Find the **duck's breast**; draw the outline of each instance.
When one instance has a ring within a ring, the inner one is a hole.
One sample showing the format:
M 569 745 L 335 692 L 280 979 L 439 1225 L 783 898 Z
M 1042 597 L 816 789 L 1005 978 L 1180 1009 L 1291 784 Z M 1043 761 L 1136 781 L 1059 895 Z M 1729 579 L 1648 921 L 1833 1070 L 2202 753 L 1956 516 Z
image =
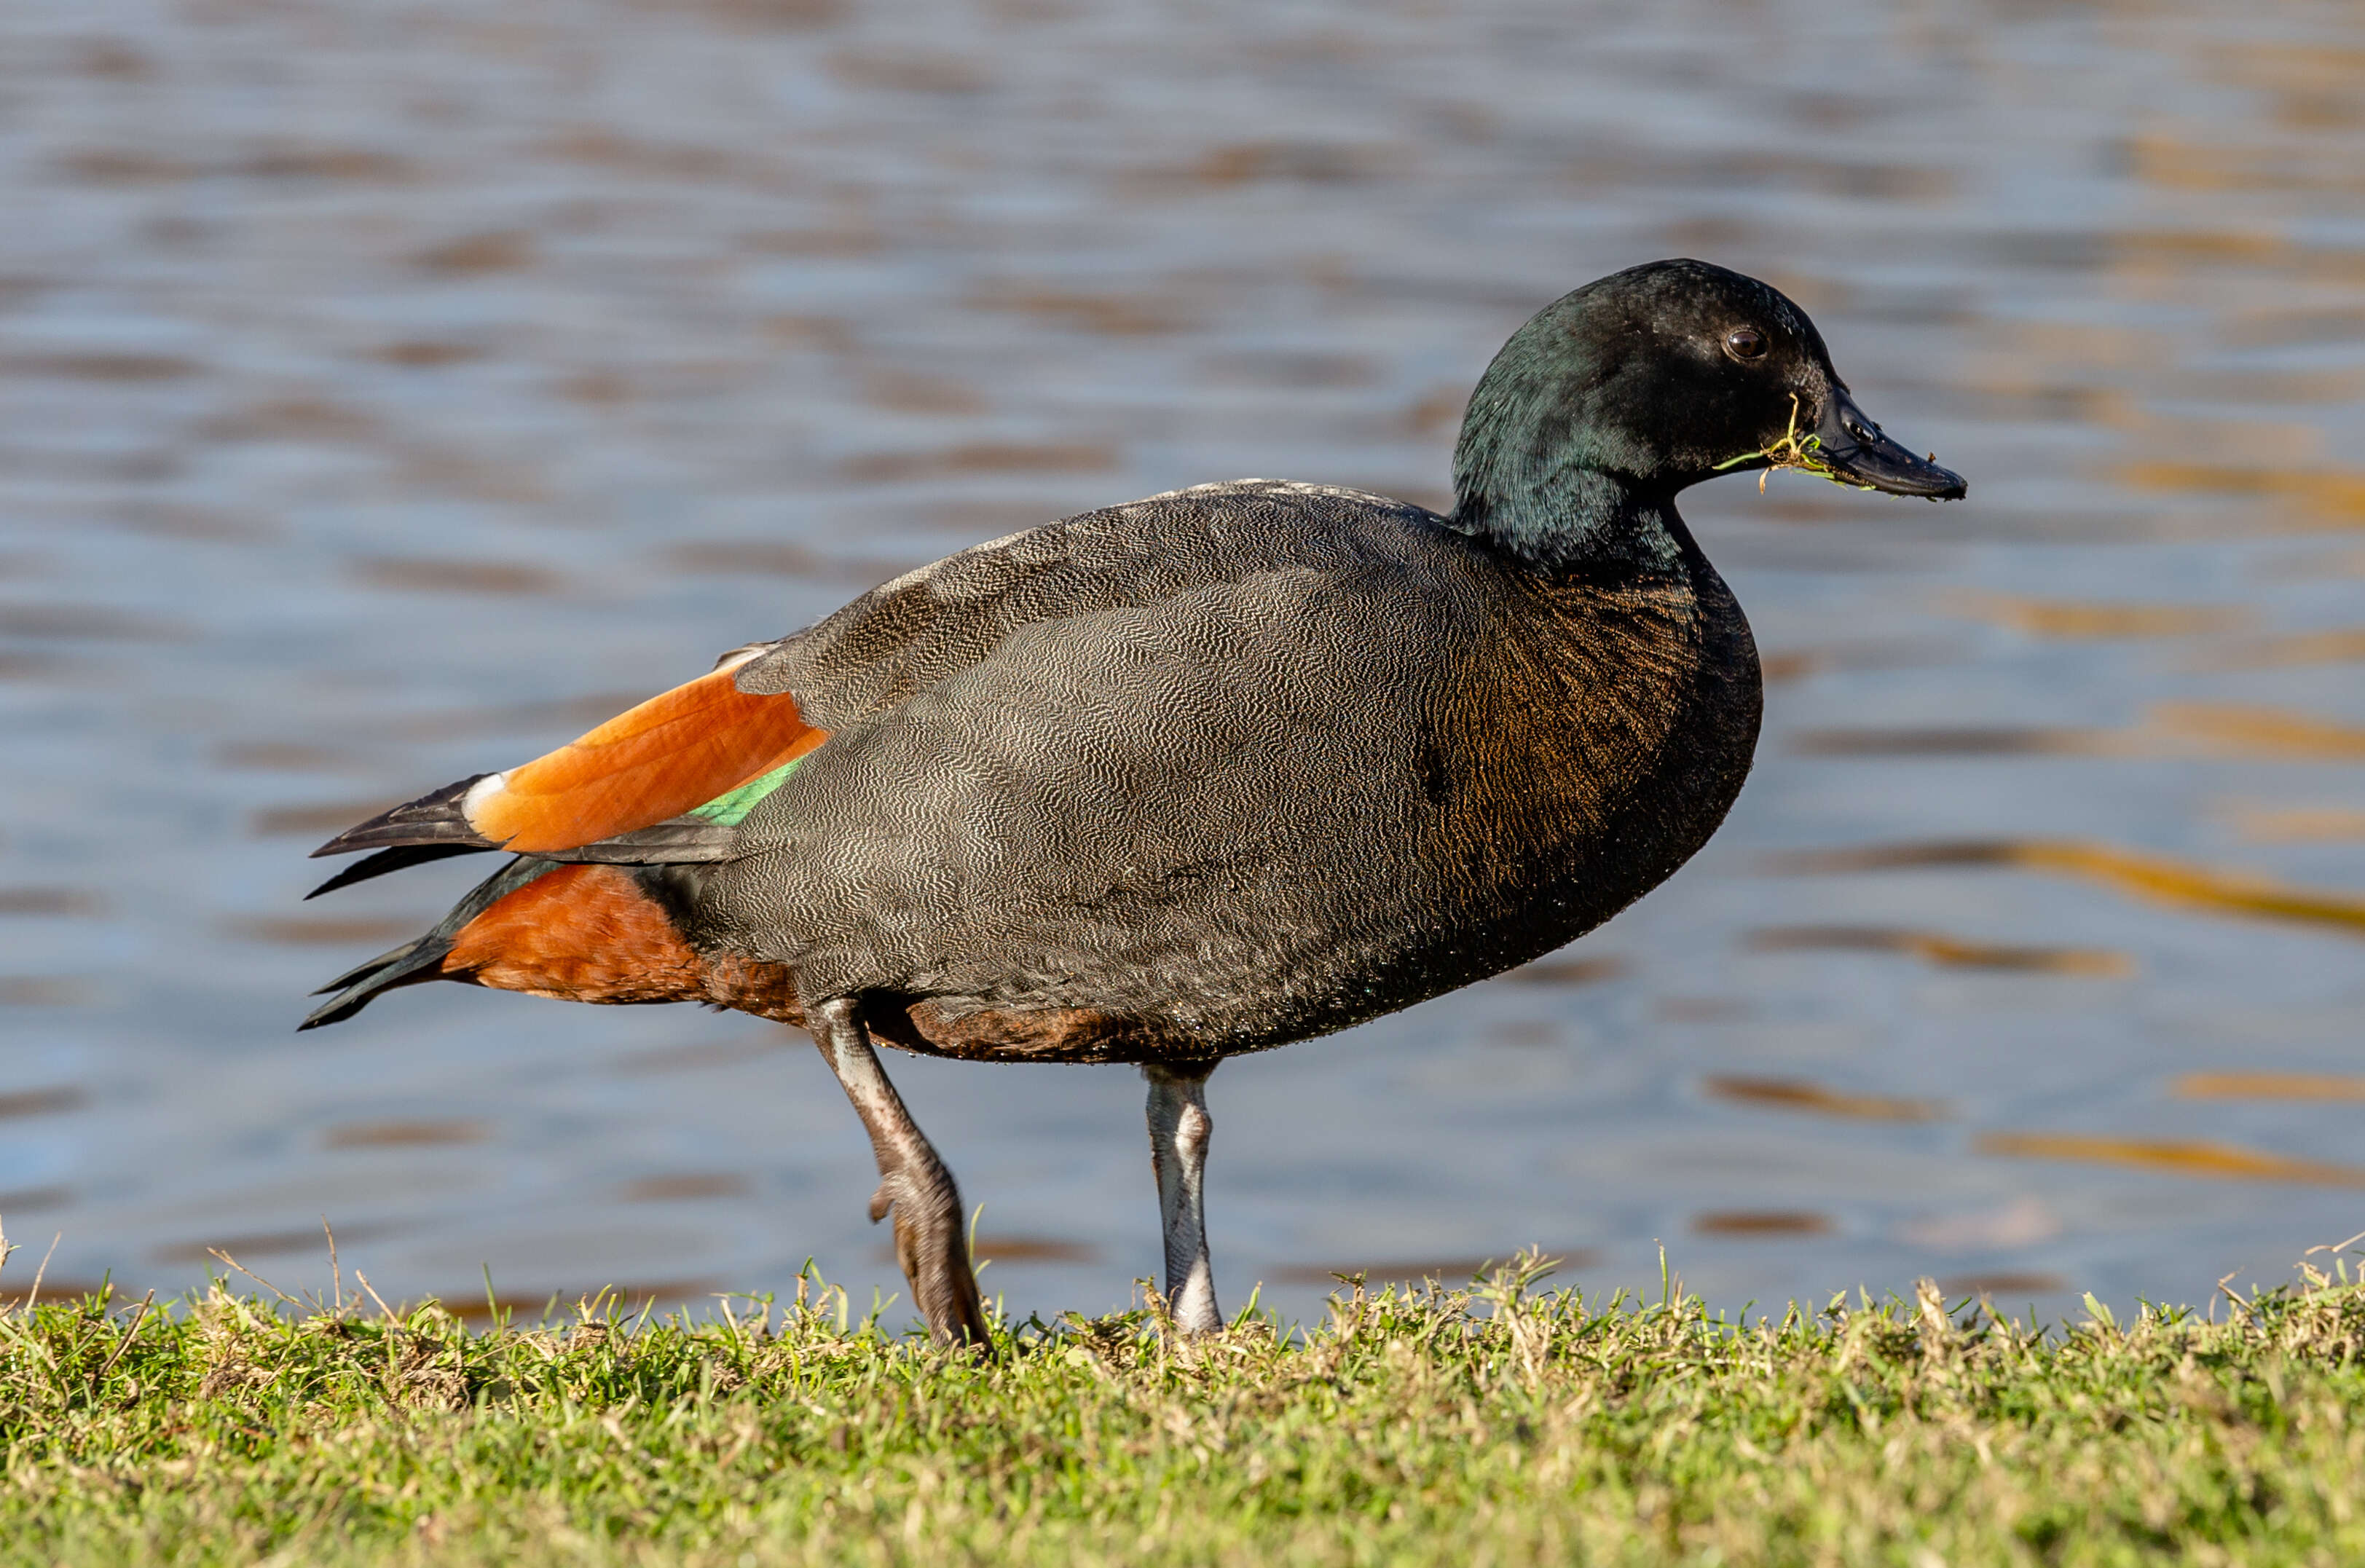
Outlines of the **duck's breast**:
M 1456 984 L 1526 962 L 1589 931 L 1663 881 L 1701 847 L 1722 822 L 1750 769 L 1763 707 L 1754 642 L 1735 599 L 1711 567 L 1698 560 L 1687 575 L 1620 585 L 1536 585 L 1524 607 L 1505 611 L 1485 650 L 1492 669 L 1462 683 L 1453 729 L 1464 764 L 1438 827 L 1440 840 L 1468 856 L 1462 939 L 1439 958 L 1440 977 Z

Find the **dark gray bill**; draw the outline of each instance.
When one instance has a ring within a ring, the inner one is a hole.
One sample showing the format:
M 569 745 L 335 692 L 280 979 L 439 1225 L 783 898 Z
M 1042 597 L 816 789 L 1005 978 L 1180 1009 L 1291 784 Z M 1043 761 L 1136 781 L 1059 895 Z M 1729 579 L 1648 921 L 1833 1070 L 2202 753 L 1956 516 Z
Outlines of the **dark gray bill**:
M 1846 481 L 1893 494 L 1941 500 L 1964 498 L 1967 489 L 1963 476 L 1915 454 L 1887 435 L 1861 409 L 1844 390 L 1836 390 L 1827 402 L 1815 433 L 1820 440 L 1814 454 Z

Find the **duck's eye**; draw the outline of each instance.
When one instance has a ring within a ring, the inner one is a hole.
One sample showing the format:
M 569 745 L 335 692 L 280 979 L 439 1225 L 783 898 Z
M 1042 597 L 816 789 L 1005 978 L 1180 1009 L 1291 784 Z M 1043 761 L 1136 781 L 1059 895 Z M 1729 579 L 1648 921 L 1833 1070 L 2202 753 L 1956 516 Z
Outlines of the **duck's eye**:
M 1728 353 L 1737 360 L 1751 361 L 1760 358 L 1765 353 L 1769 345 L 1765 334 L 1753 327 L 1739 327 L 1729 331 L 1723 340 L 1723 346 Z

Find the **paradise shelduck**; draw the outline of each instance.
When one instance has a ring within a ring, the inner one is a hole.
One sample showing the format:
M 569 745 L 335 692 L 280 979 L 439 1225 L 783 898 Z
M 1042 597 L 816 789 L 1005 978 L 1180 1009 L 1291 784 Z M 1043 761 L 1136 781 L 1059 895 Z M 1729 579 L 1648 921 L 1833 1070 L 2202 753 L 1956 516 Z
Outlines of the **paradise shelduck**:
M 981 544 L 880 587 L 806 631 L 726 653 L 712 670 L 524 765 L 458 782 L 346 832 L 317 853 L 375 851 L 319 890 L 449 855 L 505 849 L 514 857 L 424 936 L 341 976 L 305 1028 L 349 1018 L 382 990 L 438 978 L 591 1002 L 707 1002 L 808 1029 L 869 1132 L 881 1178 L 870 1214 L 894 1216 L 897 1256 L 937 1340 L 988 1342 L 955 1182 L 884 1075 L 872 1044 L 985 1060 L 1134 1063 L 1144 1071 L 1171 1314 L 1184 1332 L 1220 1327 L 1202 1214 L 1207 1078 L 1221 1059 L 1339 1030 L 1520 965 L 1587 932 L 1668 877 L 1718 828 L 1748 771 L 1762 714 L 1759 663 L 1743 614 L 1675 510 L 1676 492 L 1718 475 L 1792 466 L 1893 495 L 1959 498 L 1966 482 L 1887 437 L 1854 403 L 1807 315 L 1775 288 L 1716 265 L 1675 259 L 1618 272 L 1548 305 L 1512 337 L 1479 381 L 1457 443 L 1450 514 L 1346 488 L 1255 479 L 1183 488 Z

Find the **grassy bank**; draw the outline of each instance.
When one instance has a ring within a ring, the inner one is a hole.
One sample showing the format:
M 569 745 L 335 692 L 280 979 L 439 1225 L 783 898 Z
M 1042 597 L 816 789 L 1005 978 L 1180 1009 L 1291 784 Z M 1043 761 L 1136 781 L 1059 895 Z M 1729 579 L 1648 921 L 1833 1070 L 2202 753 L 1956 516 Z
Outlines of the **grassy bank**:
M 2365 1561 L 2365 1291 L 2335 1278 L 2219 1303 L 2214 1320 L 2179 1312 L 2041 1333 L 1938 1298 L 1800 1314 L 1748 1327 L 1721 1324 L 1692 1301 L 1602 1305 L 1523 1284 L 1515 1271 L 1474 1293 L 1343 1294 L 1333 1321 L 1291 1342 L 1254 1321 L 1204 1345 L 1166 1345 L 1148 1315 L 1019 1328 L 992 1363 L 941 1357 L 848 1318 L 835 1292 L 689 1325 L 592 1312 L 547 1326 L 471 1328 L 441 1307 L 321 1309 L 225 1289 L 174 1306 L 87 1300 L 0 1312 L 0 1562 L 285 1562 L 1523 1563 L 1536 1562 L 1792 1563 L 2124 1562 L 2161 1556 L 2255 1564 Z

